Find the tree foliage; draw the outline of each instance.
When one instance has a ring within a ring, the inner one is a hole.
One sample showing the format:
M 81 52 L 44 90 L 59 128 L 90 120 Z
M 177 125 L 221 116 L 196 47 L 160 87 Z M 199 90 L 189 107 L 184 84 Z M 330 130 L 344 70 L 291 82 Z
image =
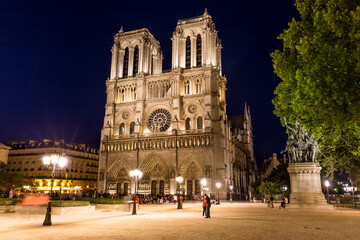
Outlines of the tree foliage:
M 300 14 L 300 21 L 293 19 L 289 24 L 289 28 L 278 37 L 283 41 L 283 50 L 276 50 L 271 55 L 274 67 L 274 71 L 282 80 L 275 90 L 276 97 L 272 100 L 275 107 L 274 113 L 283 121 L 283 117 L 287 118 L 289 122 L 293 124 L 298 120 L 308 130 L 314 134 L 317 140 L 323 156 L 319 161 L 326 170 L 327 175 L 331 175 L 336 169 L 348 172 L 353 179 L 357 174 L 355 170 L 360 167 L 360 42 L 360 0 L 296 0 L 295 5 Z
M 283 193 L 283 191 L 281 189 L 282 185 L 280 183 L 276 182 L 262 181 L 259 187 L 258 188 L 259 192 L 264 195 L 274 195 Z
M 21 189 L 24 185 L 33 186 L 34 184 L 34 180 L 27 177 L 27 175 L 23 173 L 9 173 L 6 169 L 6 164 L 2 163 L 0 163 L 0 190 L 4 190 L 17 189 L 17 190 Z
M 279 164 L 277 167 L 272 170 L 267 178 L 260 180 L 256 181 L 253 186 L 254 190 L 255 188 L 257 192 L 267 195 L 271 194 L 273 195 L 276 194 L 282 194 L 289 195 L 290 193 L 290 178 L 289 174 L 287 170 L 287 165 L 285 164 Z M 288 188 L 286 189 L 288 190 L 283 191 L 284 187 Z

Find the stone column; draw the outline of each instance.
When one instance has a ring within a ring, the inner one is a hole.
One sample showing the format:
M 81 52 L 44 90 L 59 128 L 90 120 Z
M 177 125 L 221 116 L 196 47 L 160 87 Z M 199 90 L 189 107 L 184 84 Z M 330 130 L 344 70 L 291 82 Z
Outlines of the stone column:
M 196 67 L 196 36 L 191 36 L 191 67 Z
M 133 70 L 134 54 L 134 49 L 133 47 L 129 47 L 129 55 L 128 70 L 128 75 L 129 77 L 133 76 Z
M 117 68 L 118 68 L 117 73 L 117 77 L 122 78 L 123 76 L 123 66 L 124 58 L 125 50 L 123 49 L 119 49 L 118 59 Z
M 118 49 L 115 44 L 114 44 L 111 50 L 112 54 L 111 69 L 110 79 L 114 79 L 116 76 L 116 72 L 118 55 Z

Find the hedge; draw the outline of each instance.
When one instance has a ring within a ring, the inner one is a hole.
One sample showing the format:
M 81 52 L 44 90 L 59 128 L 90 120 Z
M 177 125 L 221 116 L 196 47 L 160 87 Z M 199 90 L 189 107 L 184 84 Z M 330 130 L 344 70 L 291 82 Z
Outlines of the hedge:
M 0 205 L 16 205 L 18 203 L 18 199 L 16 198 L 0 198 Z
M 76 200 L 85 201 L 87 201 L 91 203 L 92 204 L 124 204 L 124 199 L 119 199 L 103 198 L 76 198 Z
M 52 200 L 52 207 L 74 207 L 89 206 L 90 204 L 90 202 L 88 201 L 79 201 L 63 200 Z
M 354 210 L 353 205 L 352 203 L 344 203 L 338 204 L 339 203 L 335 204 L 331 204 L 334 205 L 336 207 L 351 208 L 353 208 Z M 360 204 L 358 203 L 357 202 L 355 210 L 356 209 L 360 209 Z

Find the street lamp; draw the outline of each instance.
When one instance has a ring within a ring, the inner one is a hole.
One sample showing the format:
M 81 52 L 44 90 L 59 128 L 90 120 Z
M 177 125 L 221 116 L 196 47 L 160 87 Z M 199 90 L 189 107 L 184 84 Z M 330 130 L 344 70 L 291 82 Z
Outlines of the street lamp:
M 178 195 L 177 200 L 178 198 L 178 204 L 177 209 L 182 209 L 182 205 L 180 197 L 180 184 L 183 180 L 183 177 L 179 176 L 175 178 L 177 179 L 176 180 L 178 183 Z
M 45 219 L 43 223 L 43 226 L 48 226 L 52 225 L 51 218 L 51 211 L 52 207 L 51 203 L 54 180 L 54 178 L 55 172 L 59 170 L 65 166 L 67 162 L 67 158 L 58 154 L 51 154 L 53 155 L 43 157 L 43 162 L 51 172 L 52 174 L 50 196 L 49 200 L 46 214 Z
M 324 182 L 327 189 L 327 203 L 329 203 L 329 190 L 330 182 L 327 180 Z
M 137 186 L 137 181 L 141 178 L 143 174 L 144 173 L 137 169 L 133 170 L 130 171 L 130 176 L 133 177 L 134 177 L 135 183 L 135 193 L 133 199 L 133 210 L 132 215 L 136 215 L 137 214 L 136 211 L 136 202 Z
M 201 181 L 201 185 L 203 186 L 203 192 L 205 196 L 205 188 L 207 184 L 207 181 L 204 177 Z
M 218 202 L 215 204 L 220 204 L 220 201 L 219 190 L 221 186 L 221 183 L 216 183 L 216 187 L 218 188 Z
M 228 187 L 230 188 L 230 203 L 232 203 L 232 196 L 233 186 Z

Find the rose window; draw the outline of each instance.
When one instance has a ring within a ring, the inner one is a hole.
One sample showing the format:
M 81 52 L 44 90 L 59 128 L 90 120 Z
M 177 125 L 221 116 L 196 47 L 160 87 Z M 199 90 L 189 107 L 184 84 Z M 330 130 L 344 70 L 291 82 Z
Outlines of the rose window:
M 163 132 L 167 130 L 170 126 L 171 122 L 171 116 L 169 112 L 167 110 L 163 109 L 158 109 L 151 113 L 151 114 L 148 121 L 148 125 L 149 129 L 153 132 Z
M 197 109 L 197 107 L 193 104 L 192 104 L 188 107 L 188 111 L 191 113 L 195 113 Z

